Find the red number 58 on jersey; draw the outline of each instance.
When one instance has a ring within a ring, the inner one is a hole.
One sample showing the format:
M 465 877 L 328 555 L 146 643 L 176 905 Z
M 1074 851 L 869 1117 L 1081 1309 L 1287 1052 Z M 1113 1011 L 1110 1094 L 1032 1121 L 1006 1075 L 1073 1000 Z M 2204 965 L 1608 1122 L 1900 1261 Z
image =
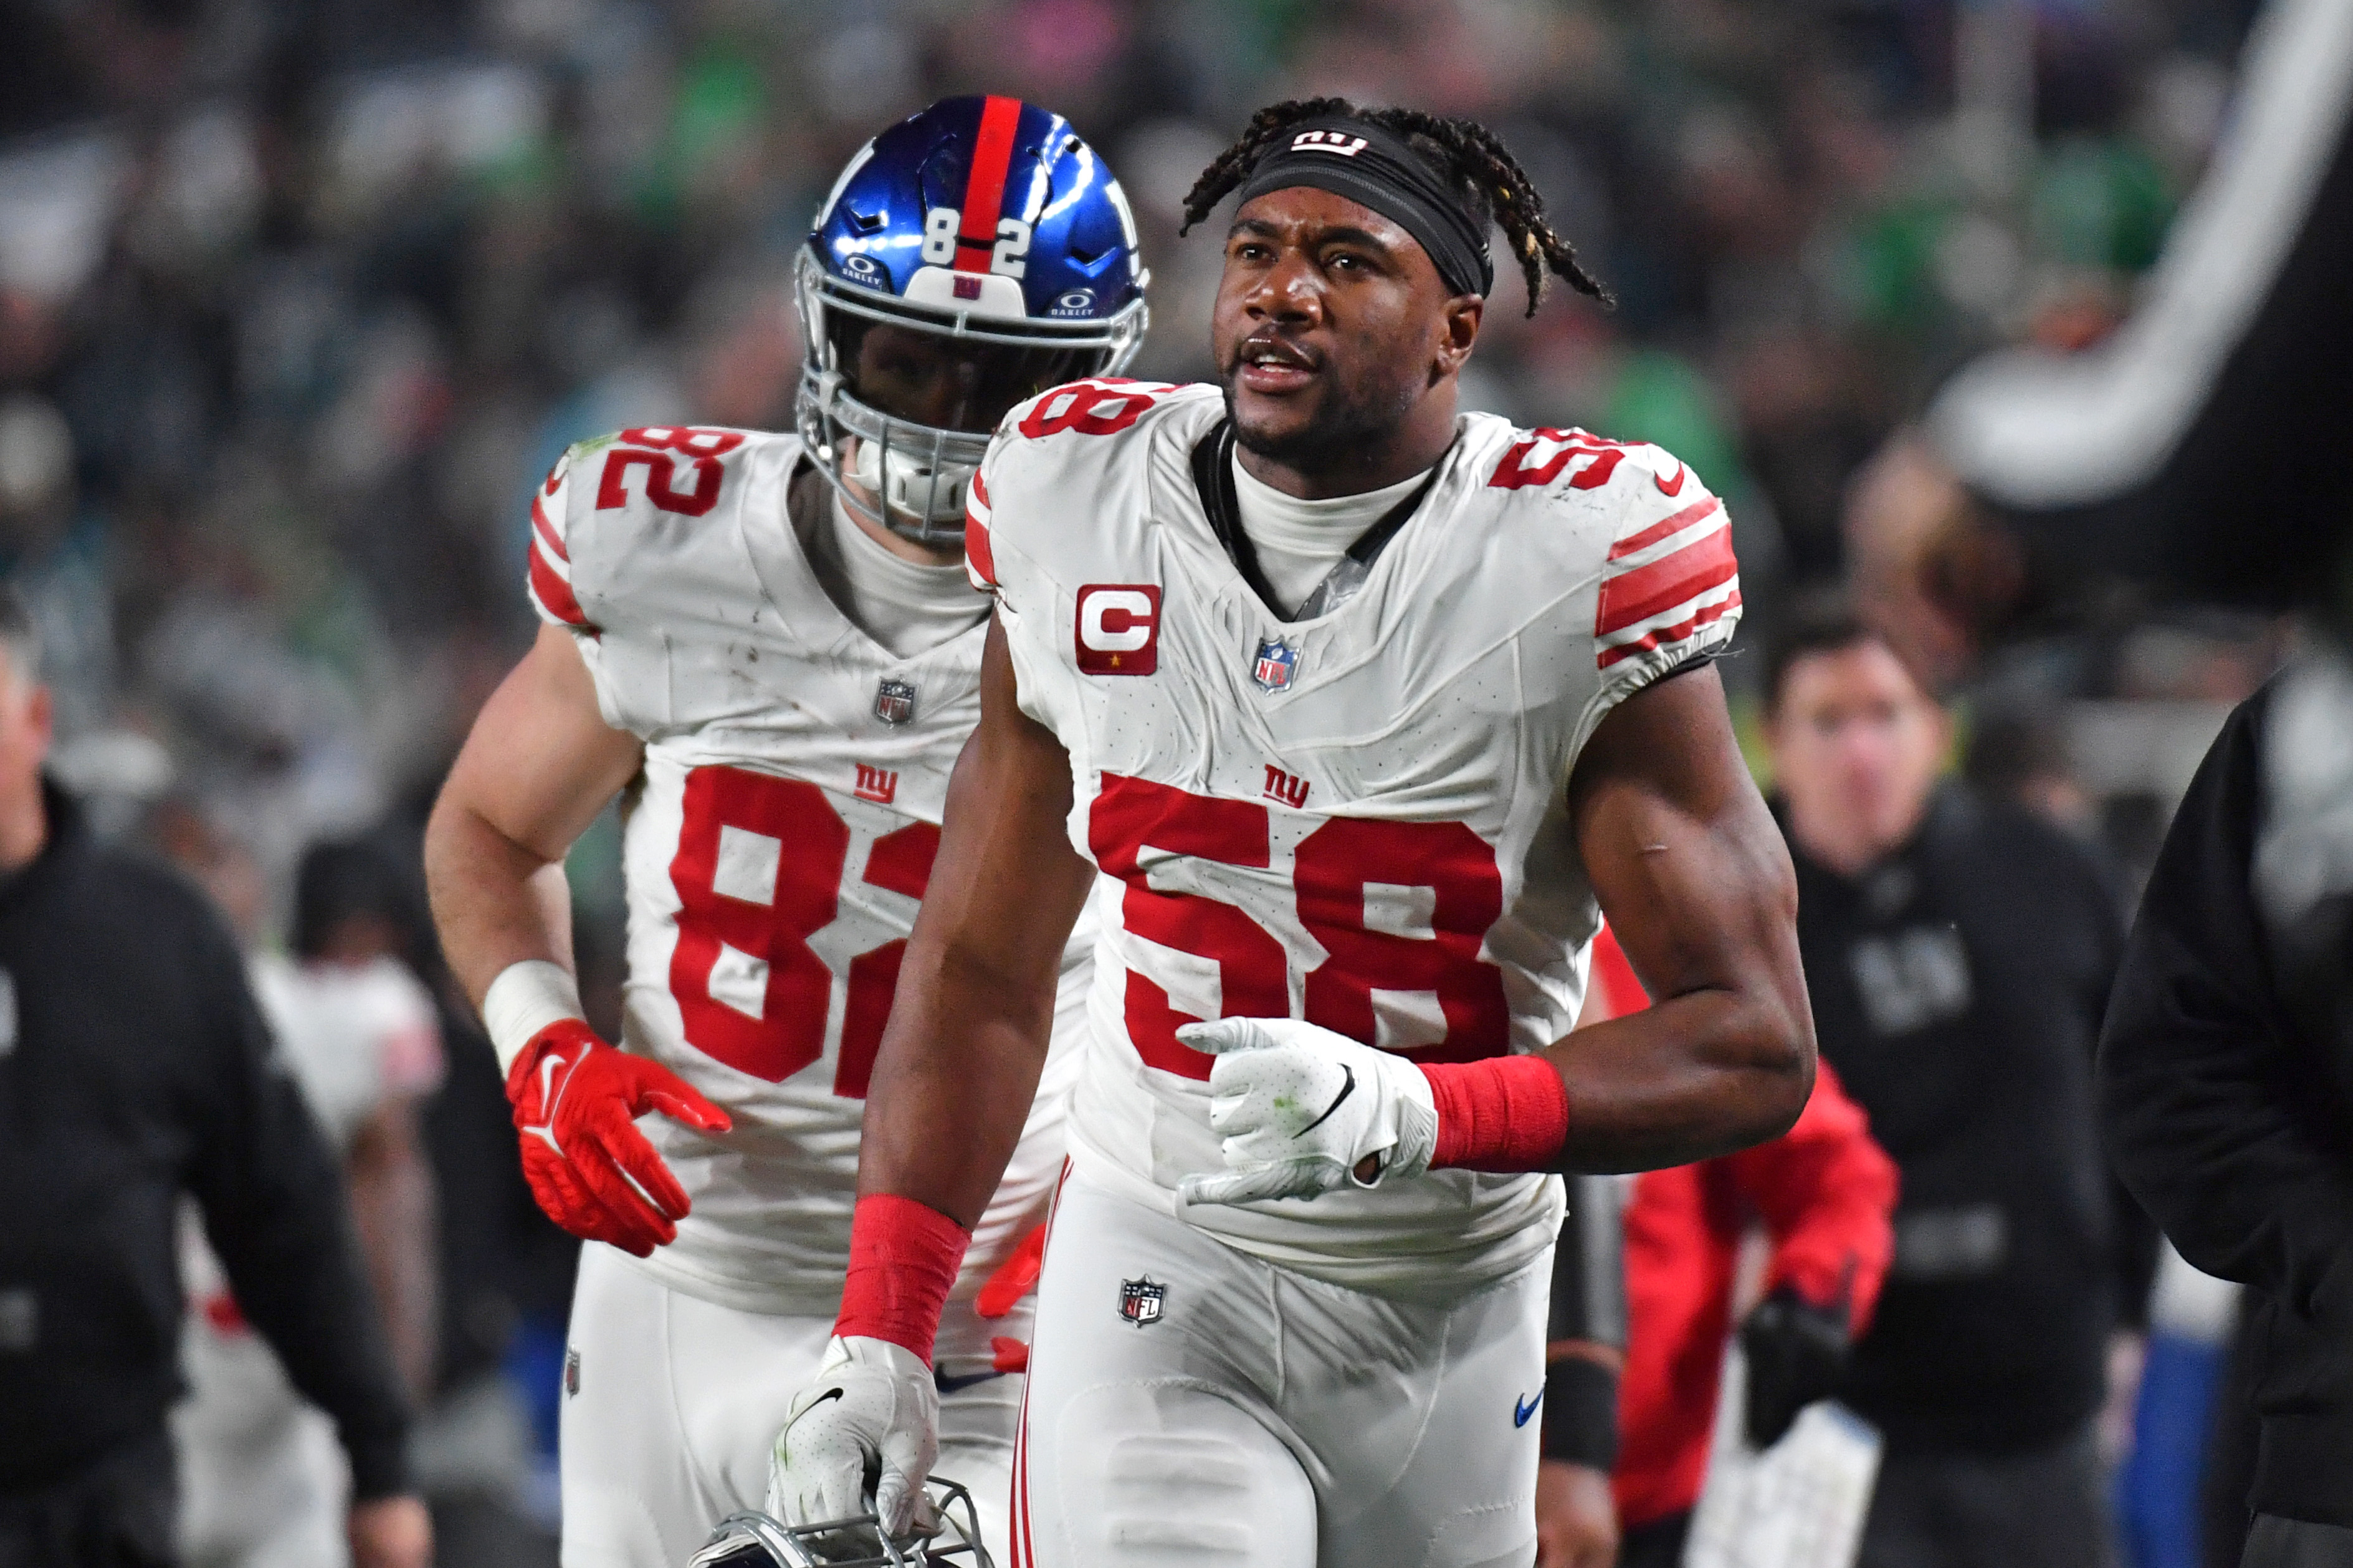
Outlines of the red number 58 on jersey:
M 1400 1022 L 1409 1037 L 1395 1047 L 1433 1062 L 1477 1060 L 1509 1049 L 1511 1017 L 1500 969 L 1482 957 L 1482 940 L 1503 912 L 1503 881 L 1493 850 L 1461 822 L 1329 817 L 1296 843 L 1291 874 L 1294 907 L 1282 922 L 1326 955 L 1303 976 L 1302 1016 L 1367 1045 L 1383 1046 Z M 1219 1016 L 1284 1017 L 1292 1014 L 1285 944 L 1256 918 L 1209 892 L 1155 885 L 1152 861 L 1181 856 L 1210 868 L 1266 868 L 1273 865 L 1270 810 L 1257 802 L 1198 795 L 1158 782 L 1105 773 L 1090 812 L 1089 843 L 1102 871 L 1125 884 L 1120 922 L 1130 938 L 1212 964 Z M 1124 1014 L 1130 1041 L 1146 1065 L 1200 1081 L 1208 1079 L 1213 1058 L 1177 1041 L 1175 1028 L 1199 1016 L 1181 1010 L 1161 984 L 1132 966 L 1125 975 Z

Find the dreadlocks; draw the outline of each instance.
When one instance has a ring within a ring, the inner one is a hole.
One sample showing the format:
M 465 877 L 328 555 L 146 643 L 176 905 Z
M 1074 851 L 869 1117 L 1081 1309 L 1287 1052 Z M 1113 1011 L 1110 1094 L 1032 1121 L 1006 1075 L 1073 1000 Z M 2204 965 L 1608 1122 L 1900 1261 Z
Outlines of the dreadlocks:
M 1548 272 L 1563 278 L 1574 289 L 1607 303 L 1615 303 L 1609 290 L 1582 268 L 1570 243 L 1546 222 L 1541 199 L 1516 159 L 1491 130 L 1467 118 L 1438 116 L 1406 108 L 1360 109 L 1346 99 L 1334 97 L 1279 102 L 1258 110 L 1239 140 L 1205 170 L 1186 197 L 1181 234 L 1206 218 L 1219 201 L 1245 181 L 1261 158 L 1292 126 L 1318 118 L 1344 117 L 1373 123 L 1404 138 L 1430 167 L 1451 181 L 1474 224 L 1482 233 L 1492 222 L 1502 226 L 1525 279 L 1530 317 L 1545 296 Z

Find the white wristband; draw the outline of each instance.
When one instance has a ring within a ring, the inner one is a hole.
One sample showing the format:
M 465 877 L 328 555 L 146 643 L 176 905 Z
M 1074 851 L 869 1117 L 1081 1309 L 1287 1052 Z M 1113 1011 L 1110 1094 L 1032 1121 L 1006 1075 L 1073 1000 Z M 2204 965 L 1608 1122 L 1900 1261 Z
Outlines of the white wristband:
M 530 960 L 511 964 L 493 980 L 481 1004 L 484 1022 L 503 1076 L 533 1037 L 548 1026 L 566 1018 L 585 1018 L 575 977 L 556 963 L 544 960 Z

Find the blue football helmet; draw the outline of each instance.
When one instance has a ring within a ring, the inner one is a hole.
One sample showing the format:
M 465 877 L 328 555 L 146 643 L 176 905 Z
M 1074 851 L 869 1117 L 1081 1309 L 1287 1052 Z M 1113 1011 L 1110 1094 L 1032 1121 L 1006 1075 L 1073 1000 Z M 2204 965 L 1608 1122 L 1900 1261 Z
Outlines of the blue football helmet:
M 819 209 L 797 266 L 797 300 L 807 348 L 796 423 L 810 456 L 854 512 L 928 546 L 951 548 L 962 540 L 966 485 L 999 418 L 1017 403 L 1064 381 L 1118 373 L 1139 348 L 1147 324 L 1145 270 L 1130 205 L 1107 166 L 1060 116 L 1015 99 L 991 96 L 945 99 L 884 131 L 849 161 Z

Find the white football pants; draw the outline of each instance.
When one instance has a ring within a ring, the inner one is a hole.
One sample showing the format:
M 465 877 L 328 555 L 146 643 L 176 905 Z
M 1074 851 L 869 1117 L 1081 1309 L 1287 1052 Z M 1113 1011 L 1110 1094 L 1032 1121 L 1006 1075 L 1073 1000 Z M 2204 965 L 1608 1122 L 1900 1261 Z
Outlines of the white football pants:
M 1064 1184 L 1049 1233 L 1028 1394 L 1014 1465 L 1013 1568 L 1524 1568 L 1535 1560 L 1534 1501 L 1550 1276 L 1549 1252 L 1507 1279 L 1447 1307 L 1408 1305 L 1317 1281 L 1248 1256 L 1171 1216 L 1090 1185 L 1075 1173 Z
M 814 1375 L 831 1333 L 831 1319 L 763 1315 L 716 1305 L 666 1287 L 633 1268 L 625 1254 L 593 1242 L 583 1247 L 569 1329 L 560 1427 L 564 1568 L 681 1568 L 726 1514 L 765 1506 L 770 1450 L 796 1394 Z M 934 1363 L 944 1384 L 937 1474 L 966 1486 L 977 1505 L 986 1543 L 1000 1568 L 1008 1562 L 1006 1532 L 1012 1439 L 1024 1378 L 992 1373 L 991 1337 L 1029 1340 L 1033 1302 L 1026 1299 L 1008 1318 L 984 1322 L 966 1303 L 950 1303 L 937 1342 Z

